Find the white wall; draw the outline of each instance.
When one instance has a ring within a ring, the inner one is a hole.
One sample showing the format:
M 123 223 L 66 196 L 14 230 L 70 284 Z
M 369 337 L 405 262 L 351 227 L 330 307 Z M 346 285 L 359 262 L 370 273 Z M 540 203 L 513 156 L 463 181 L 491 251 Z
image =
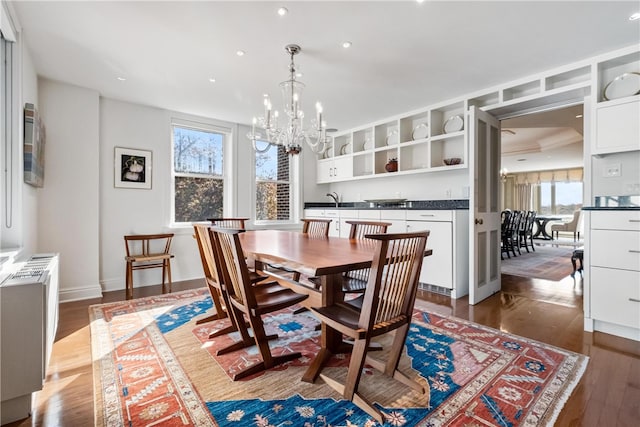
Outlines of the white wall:
M 640 195 L 640 151 L 631 151 L 633 152 L 617 153 L 592 157 L 592 180 L 593 196 L 625 196 Z M 608 177 L 605 171 L 613 166 L 619 166 L 620 176 L 616 177 Z
M 20 166 L 20 172 L 19 177 L 22 183 L 22 214 L 19 220 L 21 224 L 17 225 L 22 231 L 22 245 L 25 254 L 35 253 L 37 249 L 37 227 L 35 226 L 38 222 L 38 189 L 24 183 L 23 176 L 24 166 L 24 162 L 19 162 Z M 33 103 L 38 109 L 38 81 L 31 57 L 27 49 L 23 45 L 21 49 L 22 61 L 21 85 L 22 87 L 22 108 L 27 103 Z M 24 129 L 23 131 L 24 122 L 20 121 L 21 149 L 19 158 L 23 159 Z M 45 166 L 47 162 L 46 159 L 47 153 L 45 144 Z
M 459 169 L 450 171 L 434 173 L 426 173 L 406 175 L 384 176 L 378 178 L 336 183 L 331 184 L 330 191 L 337 191 L 342 202 L 355 202 L 370 199 L 389 199 L 404 198 L 410 200 L 433 200 L 456 199 L 468 199 L 468 169 Z M 331 201 L 323 192 L 318 199 L 307 199 L 307 201 Z
M 40 114 L 46 127 L 46 147 L 44 187 L 38 191 L 38 252 L 60 252 L 60 299 L 68 300 L 100 296 L 98 271 L 99 259 L 98 225 L 100 217 L 99 204 L 99 180 L 100 176 L 99 153 L 99 94 L 95 91 L 40 78 L 38 87 Z

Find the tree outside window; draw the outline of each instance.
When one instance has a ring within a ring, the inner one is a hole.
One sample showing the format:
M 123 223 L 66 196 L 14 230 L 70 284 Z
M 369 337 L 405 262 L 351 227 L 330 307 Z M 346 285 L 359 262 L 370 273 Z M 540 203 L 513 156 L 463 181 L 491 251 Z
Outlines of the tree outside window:
M 223 149 L 225 134 L 208 130 L 191 128 L 173 125 L 173 166 L 174 188 L 174 223 L 204 221 L 210 218 L 223 216 L 223 198 L 224 194 L 223 165 Z
M 272 146 L 265 152 L 263 153 L 256 152 L 255 157 L 256 185 L 256 220 L 261 221 L 285 221 L 290 220 L 291 205 L 290 166 L 289 156 L 282 146 Z

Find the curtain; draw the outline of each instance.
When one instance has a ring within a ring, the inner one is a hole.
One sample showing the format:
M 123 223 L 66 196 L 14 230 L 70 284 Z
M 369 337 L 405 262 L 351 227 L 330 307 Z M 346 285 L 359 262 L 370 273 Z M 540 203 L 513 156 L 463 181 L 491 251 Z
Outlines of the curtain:
M 532 210 L 532 185 L 528 183 L 519 183 L 514 185 L 514 204 L 513 208 L 516 210 L 527 211 Z

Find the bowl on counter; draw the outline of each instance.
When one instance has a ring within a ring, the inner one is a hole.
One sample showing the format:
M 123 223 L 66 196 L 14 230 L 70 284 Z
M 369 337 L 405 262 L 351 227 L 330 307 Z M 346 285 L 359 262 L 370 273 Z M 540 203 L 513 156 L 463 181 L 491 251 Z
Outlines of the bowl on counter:
M 448 166 L 461 164 L 462 160 L 461 158 L 454 157 L 452 158 L 447 158 L 443 159 L 443 163 Z

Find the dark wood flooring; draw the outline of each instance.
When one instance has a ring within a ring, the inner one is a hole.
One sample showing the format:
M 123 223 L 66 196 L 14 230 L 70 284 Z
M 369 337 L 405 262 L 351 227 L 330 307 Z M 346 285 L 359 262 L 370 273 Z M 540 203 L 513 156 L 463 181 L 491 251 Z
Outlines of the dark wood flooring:
M 488 326 L 588 355 L 590 359 L 586 372 L 561 412 L 556 426 L 638 426 L 640 421 L 640 343 L 600 333 L 583 332 L 582 283 L 579 275 L 575 281 L 570 277 L 557 282 L 503 275 L 501 292 L 474 306 L 469 306 L 466 298 L 455 300 L 434 293 L 421 292 L 417 304 L 420 308 L 473 321 Z M 88 309 L 89 305 L 124 300 L 124 291 L 106 292 L 102 298 L 61 304 L 59 327 L 44 389 L 36 393 L 33 416 L 9 426 L 87 426 L 93 424 L 92 371 Z M 162 292 L 159 285 L 134 290 L 134 297 L 150 296 Z M 174 284 L 173 291 L 204 286 L 200 280 Z

